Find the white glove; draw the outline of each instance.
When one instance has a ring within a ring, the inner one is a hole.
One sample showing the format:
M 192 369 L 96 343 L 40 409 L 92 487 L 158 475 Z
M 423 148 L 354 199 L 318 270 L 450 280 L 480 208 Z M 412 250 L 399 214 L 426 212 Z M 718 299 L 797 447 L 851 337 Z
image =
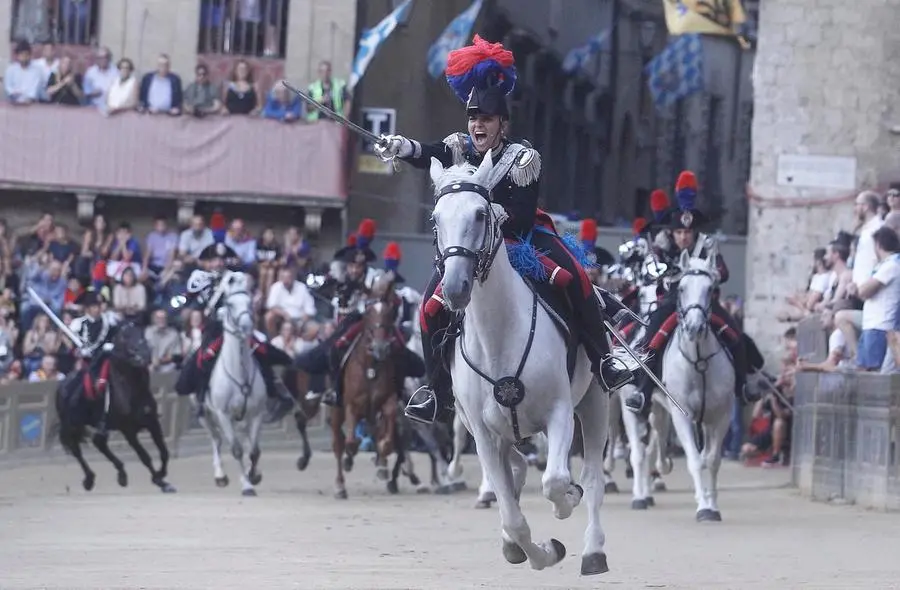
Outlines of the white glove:
M 89 358 L 91 357 L 93 353 L 91 349 L 87 347 L 82 347 L 84 348 L 79 349 L 78 354 L 83 358 Z
M 413 153 L 413 146 L 411 140 L 399 135 L 388 135 L 390 136 L 381 135 L 385 142 L 376 144 L 374 148 L 377 155 L 386 161 L 396 157 L 410 157 Z
M 114 349 L 114 345 L 112 342 L 108 342 L 103 344 L 101 348 L 105 352 L 110 352 Z

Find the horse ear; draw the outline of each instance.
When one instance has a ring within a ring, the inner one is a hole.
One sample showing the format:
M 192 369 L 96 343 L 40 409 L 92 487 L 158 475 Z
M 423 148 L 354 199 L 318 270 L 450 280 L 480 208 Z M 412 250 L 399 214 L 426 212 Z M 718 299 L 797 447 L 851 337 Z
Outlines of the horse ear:
M 488 150 L 474 175 L 478 182 L 483 185 L 487 179 L 493 166 L 491 150 Z
M 710 240 L 710 246 L 708 250 L 708 255 L 707 262 L 710 270 L 714 271 L 718 269 L 717 261 L 719 250 L 717 241 L 713 240 Z
M 435 186 L 439 186 L 439 183 L 444 174 L 444 168 L 440 161 L 436 158 L 432 156 L 430 167 L 430 175 L 433 182 Z
M 686 249 L 682 251 L 679 262 L 679 266 L 681 267 L 682 271 L 688 270 L 690 266 L 690 252 Z

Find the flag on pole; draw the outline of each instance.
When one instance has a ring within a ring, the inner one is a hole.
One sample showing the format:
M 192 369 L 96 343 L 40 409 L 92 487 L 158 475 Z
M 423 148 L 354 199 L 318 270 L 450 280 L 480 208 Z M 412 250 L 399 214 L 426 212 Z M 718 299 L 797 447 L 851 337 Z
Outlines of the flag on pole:
M 428 71 L 433 78 L 438 78 L 443 74 L 446 67 L 449 53 L 464 46 L 469 39 L 473 27 L 483 4 L 483 0 L 475 0 L 470 7 L 453 19 L 430 48 L 427 55 Z
M 679 35 L 686 33 L 698 33 L 728 36 L 738 36 L 742 25 L 748 20 L 740 0 L 662 0 L 664 9 L 666 23 L 670 34 Z
M 565 72 L 571 74 L 582 69 L 588 61 L 591 58 L 600 52 L 606 44 L 611 32 L 611 28 L 602 31 L 589 39 L 584 44 L 570 50 L 563 61 L 562 67 Z
M 412 0 L 407 0 L 385 17 L 373 28 L 362 31 L 357 52 L 348 84 L 348 89 L 352 90 L 362 77 L 382 42 L 390 36 L 400 21 L 404 20 L 412 4 Z
M 678 36 L 644 68 L 648 75 L 648 84 L 657 108 L 665 108 L 684 98 L 704 89 L 703 62 L 703 48 L 700 34 L 692 33 Z

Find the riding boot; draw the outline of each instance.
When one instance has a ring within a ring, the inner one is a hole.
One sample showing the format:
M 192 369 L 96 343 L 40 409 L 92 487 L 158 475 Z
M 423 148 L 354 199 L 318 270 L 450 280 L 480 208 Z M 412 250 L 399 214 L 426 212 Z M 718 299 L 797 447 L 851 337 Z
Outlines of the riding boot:
M 677 321 L 677 316 L 673 316 L 677 307 L 677 303 L 671 295 L 662 301 L 657 309 L 651 314 L 641 346 L 648 349 L 650 355 L 645 363 L 654 375 L 659 376 L 661 367 L 662 358 L 669 336 L 673 331 Z M 637 387 L 625 400 L 626 407 L 633 412 L 637 413 L 646 420 L 649 416 L 652 406 L 652 394 L 657 386 L 649 374 L 645 373 L 641 377 Z
M 322 396 L 322 403 L 331 407 L 341 407 L 342 403 L 342 387 L 341 383 L 342 371 L 340 367 L 336 367 L 331 373 L 331 377 L 332 387 Z
M 636 413 L 644 420 L 648 420 L 652 405 L 652 395 L 656 385 L 648 373 L 644 372 L 639 379 L 637 386 L 625 400 L 625 404 L 628 409 Z M 661 354 L 654 351 L 645 363 L 652 373 L 658 376 L 661 363 Z
M 440 301 L 440 297 L 435 293 L 440 282 L 440 275 L 436 270 L 424 296 L 425 301 L 421 317 L 422 339 L 422 354 L 425 370 L 426 384 L 413 393 L 405 409 L 406 416 L 412 420 L 429 425 L 437 421 L 448 423 L 452 419 L 454 400 L 452 394 L 452 380 L 444 365 L 442 357 L 444 347 L 441 338 L 447 331 L 452 322 L 452 316 L 442 307 L 430 312 L 426 302 L 433 300 Z
M 724 327 L 718 330 L 720 340 L 727 348 L 732 359 L 735 378 L 735 394 L 739 403 L 754 403 L 760 399 L 759 392 L 752 388 L 747 387 L 747 377 L 749 372 L 748 353 L 743 334 L 730 314 L 722 306 L 717 298 L 712 304 L 713 324 L 723 323 Z
M 270 399 L 270 411 L 264 422 L 269 423 L 277 422 L 294 409 L 294 399 L 282 381 L 276 377 L 273 367 L 268 362 L 259 362 L 260 373 L 265 383 L 267 395 Z

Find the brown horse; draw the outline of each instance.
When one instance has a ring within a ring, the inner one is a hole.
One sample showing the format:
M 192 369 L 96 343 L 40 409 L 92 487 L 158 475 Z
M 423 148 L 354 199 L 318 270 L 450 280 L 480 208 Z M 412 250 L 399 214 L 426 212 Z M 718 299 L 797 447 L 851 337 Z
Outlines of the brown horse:
M 365 419 L 368 425 L 375 427 L 377 477 L 383 481 L 388 481 L 387 457 L 395 452 L 397 428 L 398 400 L 397 396 L 400 379 L 400 351 L 403 347 L 395 326 L 397 303 L 393 273 L 387 272 L 376 279 L 362 320 L 363 328 L 350 350 L 342 375 L 342 407 L 333 408 L 331 414 L 333 450 L 337 463 L 337 474 L 335 482 L 335 498 L 347 499 L 344 476 L 344 471 L 350 471 L 361 441 L 356 436 L 356 428 L 361 419 Z M 398 466 L 402 461 L 402 447 L 396 447 Z M 387 487 L 392 493 L 396 493 L 396 480 Z

